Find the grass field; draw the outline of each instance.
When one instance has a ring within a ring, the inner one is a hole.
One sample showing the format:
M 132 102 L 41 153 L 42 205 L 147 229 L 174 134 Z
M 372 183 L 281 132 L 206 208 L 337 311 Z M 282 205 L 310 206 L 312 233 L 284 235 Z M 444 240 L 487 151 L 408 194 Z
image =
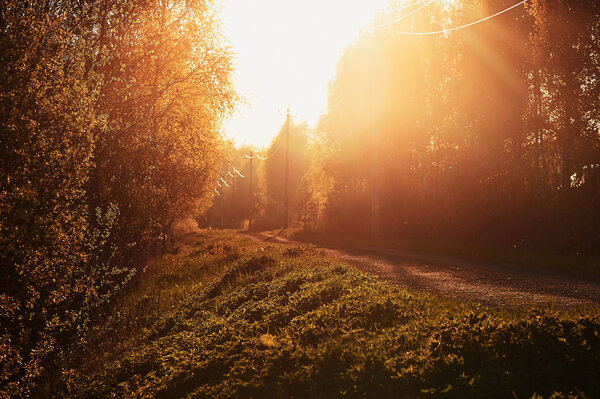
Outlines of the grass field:
M 288 246 L 252 242 L 231 232 L 202 232 L 188 234 L 175 250 L 150 264 L 126 295 L 72 355 L 72 369 L 64 374 L 58 396 L 97 398 L 310 397 L 426 398 L 430 397 L 471 398 L 600 398 L 600 314 L 597 309 L 579 309 L 561 313 L 547 309 L 490 309 L 477 304 L 453 302 L 392 286 L 327 257 L 323 251 L 310 246 Z

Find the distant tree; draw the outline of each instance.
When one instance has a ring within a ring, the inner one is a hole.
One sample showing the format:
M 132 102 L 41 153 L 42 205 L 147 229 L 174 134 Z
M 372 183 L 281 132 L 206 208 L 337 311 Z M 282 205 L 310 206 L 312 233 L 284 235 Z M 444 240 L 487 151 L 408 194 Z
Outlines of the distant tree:
M 333 179 L 314 161 L 302 178 L 298 187 L 296 196 L 295 213 L 295 221 L 305 230 L 315 230 L 322 226 L 328 201 L 333 192 Z
M 277 228 L 283 226 L 285 203 L 285 181 L 286 143 L 286 127 L 284 123 L 284 125 L 267 150 L 268 159 L 264 161 L 264 196 L 262 200 L 263 207 L 262 212 L 270 217 L 265 228 Z M 289 139 L 289 170 L 288 183 L 289 194 L 288 201 L 290 209 L 289 214 L 290 218 L 294 215 L 297 202 L 298 189 L 301 180 L 309 165 L 308 142 L 308 135 L 306 123 L 298 125 L 291 122 L 290 126 Z
M 597 34 L 600 27 L 600 4 L 592 1 L 561 1 L 556 2 L 534 1 L 527 7 L 536 22 L 531 37 L 536 62 L 533 67 L 532 82 L 533 92 L 529 116 L 530 124 L 535 128 L 535 160 L 540 176 L 546 179 L 552 212 L 555 216 L 555 228 L 562 241 L 570 236 L 569 245 L 580 248 L 593 246 L 592 241 L 599 235 L 597 227 L 599 220 L 598 204 L 600 168 L 596 167 L 600 159 L 600 138 L 598 131 L 600 91 L 598 65 L 600 60 Z

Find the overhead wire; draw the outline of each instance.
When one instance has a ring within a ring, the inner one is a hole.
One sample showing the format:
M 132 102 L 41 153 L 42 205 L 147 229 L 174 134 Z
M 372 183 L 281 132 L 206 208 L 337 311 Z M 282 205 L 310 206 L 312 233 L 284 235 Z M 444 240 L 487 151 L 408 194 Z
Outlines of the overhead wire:
M 234 167 L 231 168 L 237 173 L 239 177 L 244 178 L 245 176 L 241 174 L 241 172 Z
M 325 115 L 329 113 L 331 111 L 336 108 L 344 102 L 348 96 L 347 95 L 337 102 L 337 103 L 330 107 L 326 110 L 320 115 Z
M 266 157 L 262 157 L 261 155 L 255 154 L 256 158 L 264 161 L 268 160 L 274 156 L 275 155 L 276 155 L 279 150 L 279 146 L 278 148 L 276 148 L 274 152 L 268 156 Z
M 422 35 L 431 35 L 442 34 L 467 28 L 489 20 L 512 10 L 526 3 L 529 0 L 523 0 L 496 13 L 472 22 L 458 26 L 434 31 L 420 32 L 394 31 L 396 34 L 417 36 Z M 422 6 L 394 20 L 370 27 L 366 30 L 373 30 L 396 23 L 420 11 L 435 2 L 437 0 L 431 0 Z M 256 154 L 253 156 L 245 155 L 245 159 L 257 159 L 265 161 L 273 157 L 279 150 L 279 146 L 273 153 L 266 157 Z M 323 114 L 327 114 L 346 100 L 347 96 L 344 96 L 342 99 L 332 106 L 327 109 Z M 403 6 L 396 10 L 404 9 L 423 3 L 428 0 L 419 0 L 419 1 Z M 233 169 L 240 177 L 244 177 L 234 166 Z M 230 187 L 228 183 L 222 178 L 220 179 L 226 187 Z M 217 184 L 221 189 L 222 185 L 217 180 Z M 234 177 L 232 173 L 228 170 L 228 174 L 232 177 Z M 214 190 L 218 195 L 220 194 L 216 187 Z
M 486 21 L 500 15 L 505 13 L 523 4 L 529 0 L 523 0 L 515 4 L 492 15 L 480 19 L 467 24 L 451 28 L 441 30 L 424 32 L 413 32 L 397 31 L 393 32 L 397 34 L 418 36 L 425 35 L 430 35 L 443 34 L 454 31 L 466 28 Z
M 369 27 L 365 30 L 373 30 L 377 29 L 394 24 L 403 20 L 427 7 L 435 2 L 437 0 L 431 0 L 422 6 L 406 14 L 399 17 L 399 18 L 377 25 Z
M 246 154 L 245 157 L 247 159 L 257 159 L 265 161 L 270 159 L 271 158 L 275 155 L 276 155 L 279 150 L 279 147 L 277 147 L 274 152 L 267 157 L 264 157 L 260 155 L 256 154 L 254 156 L 250 156 Z
M 231 187 L 222 176 L 216 182 L 217 186 L 222 190 L 223 186 L 227 187 Z M 243 178 L 245 177 L 237 168 L 233 167 L 232 166 L 233 171 L 240 177 Z M 219 195 L 221 194 L 217 187 L 212 188 L 216 194 Z M 234 178 L 235 177 L 232 173 L 231 171 L 227 171 L 227 173 L 230 177 Z
M 408 4 L 400 6 L 401 7 L 394 8 L 391 10 L 398 11 L 403 10 L 409 8 L 423 3 L 429 0 L 418 0 L 418 1 Z

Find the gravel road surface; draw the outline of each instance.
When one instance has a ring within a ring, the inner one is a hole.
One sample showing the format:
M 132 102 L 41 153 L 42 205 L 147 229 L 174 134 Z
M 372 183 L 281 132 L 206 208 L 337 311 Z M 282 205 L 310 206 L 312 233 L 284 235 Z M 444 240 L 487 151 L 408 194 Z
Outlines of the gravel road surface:
M 494 306 L 550 305 L 555 308 L 567 308 L 583 305 L 599 306 L 600 302 L 600 275 L 594 275 L 515 265 L 486 263 L 433 256 L 409 254 L 390 249 L 365 249 L 355 250 L 324 248 L 329 255 L 355 267 L 384 279 L 409 288 L 445 297 L 467 300 Z M 248 234 L 242 235 L 256 241 L 268 241 L 289 244 L 303 244 L 280 237 L 261 238 Z

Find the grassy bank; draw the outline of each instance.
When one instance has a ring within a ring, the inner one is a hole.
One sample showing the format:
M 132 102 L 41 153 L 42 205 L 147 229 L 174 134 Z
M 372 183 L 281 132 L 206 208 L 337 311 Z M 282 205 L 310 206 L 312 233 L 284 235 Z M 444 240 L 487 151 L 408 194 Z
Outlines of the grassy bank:
M 73 369 L 64 375 L 62 396 L 95 398 L 264 397 L 388 397 L 399 398 L 454 397 L 510 397 L 527 398 L 537 395 L 547 398 L 600 397 L 600 313 L 596 310 L 580 310 L 561 313 L 545 310 L 493 310 L 475 304 L 452 302 L 394 287 L 328 258 L 321 250 L 308 246 L 286 246 L 252 242 L 229 232 L 189 234 L 178 248 L 149 266 L 143 277 L 103 323 L 92 331 L 78 353 L 74 353 Z

